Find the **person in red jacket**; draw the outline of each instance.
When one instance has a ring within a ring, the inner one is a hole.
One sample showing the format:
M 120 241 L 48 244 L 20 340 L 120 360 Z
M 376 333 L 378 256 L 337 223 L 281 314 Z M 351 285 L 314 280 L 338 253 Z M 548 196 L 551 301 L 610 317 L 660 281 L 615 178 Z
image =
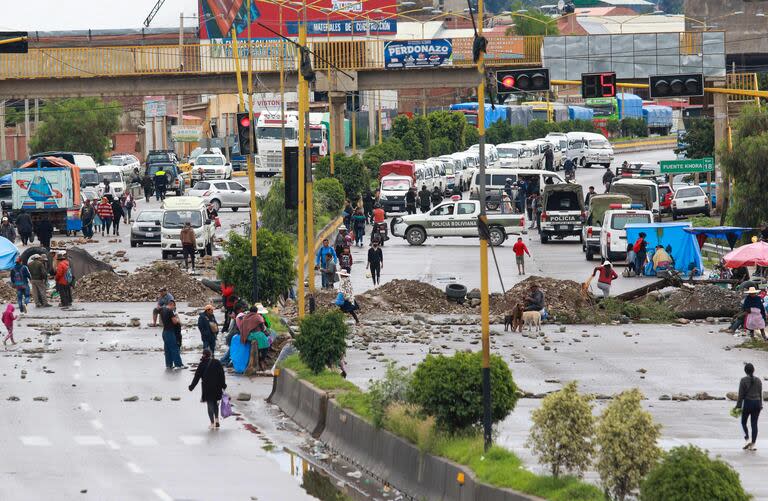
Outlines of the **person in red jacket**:
M 226 333 L 229 329 L 231 320 L 231 315 L 234 310 L 234 307 L 238 300 L 238 297 L 234 293 L 235 290 L 234 285 L 222 282 L 221 289 L 222 298 L 225 309 L 225 318 L 222 331 Z
M 70 264 L 64 251 L 59 251 L 57 255 L 57 261 L 55 275 L 55 286 L 59 294 L 61 302 L 60 307 L 68 307 L 73 303 L 71 290 L 72 284 L 72 274 L 70 270 Z
M 532 257 L 527 247 L 524 243 L 522 237 L 519 237 L 517 241 L 513 246 L 513 252 L 515 253 L 517 266 L 519 275 L 525 275 L 524 254 L 526 254 L 530 257 Z
M 610 262 L 606 260 L 601 266 L 594 268 L 592 276 L 598 274 L 598 280 L 597 287 L 603 292 L 603 298 L 608 298 L 612 281 L 618 278 L 618 277 Z
M 113 211 L 112 206 L 107 198 L 103 197 L 100 203 L 96 206 L 96 211 L 101 221 L 101 233 L 103 237 L 105 234 L 105 229 L 108 235 L 109 234 L 114 214 Z

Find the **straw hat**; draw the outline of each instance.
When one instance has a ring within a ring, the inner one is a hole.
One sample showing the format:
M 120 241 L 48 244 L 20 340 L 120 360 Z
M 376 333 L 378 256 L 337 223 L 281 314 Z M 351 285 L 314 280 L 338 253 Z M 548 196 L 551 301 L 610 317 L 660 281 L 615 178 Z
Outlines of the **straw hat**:
M 757 289 L 753 286 L 751 286 L 747 291 L 746 289 L 745 294 L 756 294 L 760 293 L 760 290 Z

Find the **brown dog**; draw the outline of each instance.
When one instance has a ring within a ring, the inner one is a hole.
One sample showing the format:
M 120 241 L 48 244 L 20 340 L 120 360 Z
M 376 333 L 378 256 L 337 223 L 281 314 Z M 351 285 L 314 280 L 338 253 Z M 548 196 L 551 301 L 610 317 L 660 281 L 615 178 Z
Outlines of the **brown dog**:
M 523 307 L 521 303 L 517 303 L 512 310 L 507 312 L 504 319 L 505 325 L 505 332 L 511 327 L 511 332 L 522 332 L 523 322 Z

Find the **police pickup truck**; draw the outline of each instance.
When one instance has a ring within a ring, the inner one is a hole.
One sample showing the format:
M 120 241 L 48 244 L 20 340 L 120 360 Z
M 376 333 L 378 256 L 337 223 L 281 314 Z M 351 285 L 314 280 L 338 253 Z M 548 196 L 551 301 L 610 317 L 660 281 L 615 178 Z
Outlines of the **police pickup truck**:
M 476 200 L 465 200 L 456 195 L 452 199 L 437 206 L 428 213 L 395 217 L 390 224 L 390 234 L 404 238 L 411 245 L 422 245 L 427 237 L 451 237 L 478 238 L 478 217 L 480 213 L 480 202 Z M 524 233 L 525 227 L 525 218 L 523 214 L 491 214 L 487 217 L 490 245 L 499 246 L 507 239 L 508 235 Z
M 578 184 L 565 183 L 545 185 L 541 198 L 541 203 L 543 210 L 540 217 L 540 228 L 539 232 L 541 243 L 545 244 L 553 237 L 563 238 L 567 236 L 577 236 L 582 240 L 582 228 L 585 215 L 584 211 L 582 186 Z

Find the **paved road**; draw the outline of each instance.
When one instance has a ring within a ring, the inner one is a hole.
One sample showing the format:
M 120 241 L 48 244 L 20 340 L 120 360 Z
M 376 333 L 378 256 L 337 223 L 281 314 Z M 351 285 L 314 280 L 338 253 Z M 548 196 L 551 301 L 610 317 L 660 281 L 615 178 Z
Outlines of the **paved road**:
M 312 500 L 300 487 L 301 478 L 290 475 L 290 464 L 285 455 L 267 451 L 269 442 L 244 428 L 245 421 L 225 420 L 220 430 L 210 431 L 199 387 L 191 394 L 187 388 L 193 376 L 191 371 L 165 372 L 158 328 L 123 329 L 103 327 L 106 320 L 122 323 L 135 316 L 146 323 L 150 304 L 104 304 L 92 303 L 67 311 L 65 321 L 59 308 L 32 310 L 17 328 L 17 341 L 30 339 L 9 351 L 0 351 L 0 405 L 4 427 L 0 439 L 0 499 L 129 499 L 134 500 L 213 499 Z M 194 328 L 185 333 L 185 345 L 194 350 L 183 355 L 185 363 L 198 362 L 200 340 Z M 46 337 L 29 325 L 34 324 L 62 324 L 61 334 Z M 229 377 L 230 393 L 254 390 L 247 379 Z M 264 398 L 266 389 L 261 384 L 253 399 Z M 124 397 L 139 396 L 137 402 L 123 402 Z M 35 396 L 48 397 L 46 402 L 32 401 Z M 235 409 L 242 412 L 250 406 L 250 402 Z M 12 396 L 19 397 L 19 401 L 6 400 Z M 41 348 L 45 353 L 32 353 Z
M 405 240 L 392 237 L 383 248 L 385 265 L 382 271 L 381 283 L 397 278 L 408 278 L 430 283 L 441 288 L 451 282 L 459 282 L 471 289 L 479 286 L 479 249 L 477 240 L 456 238 L 428 239 L 422 247 L 411 247 Z M 577 238 L 551 241 L 548 245 L 541 245 L 537 231 L 533 230 L 523 237 L 533 256 L 526 266 L 526 273 L 584 282 L 598 261 L 587 262 Z M 495 249 L 496 257 L 505 289 L 509 288 L 525 277 L 518 276 L 514 256 L 511 250 L 511 242 L 507 241 L 503 246 Z M 355 291 L 364 291 L 372 287 L 371 281 L 365 277 L 365 264 L 367 257 L 367 248 L 352 248 L 354 263 L 352 273 L 352 280 Z M 614 167 L 625 160 L 639 160 L 653 162 L 664 159 L 673 159 L 675 155 L 672 150 L 655 151 L 617 155 Z M 583 185 L 585 193 L 588 186 L 595 186 L 598 192 L 602 192 L 601 181 L 604 172 L 603 168 L 578 169 L 576 180 Z M 630 290 L 652 280 L 643 278 L 616 280 L 612 290 L 614 294 Z M 502 285 L 494 265 L 493 257 L 490 253 L 489 285 L 491 292 L 501 292 Z

